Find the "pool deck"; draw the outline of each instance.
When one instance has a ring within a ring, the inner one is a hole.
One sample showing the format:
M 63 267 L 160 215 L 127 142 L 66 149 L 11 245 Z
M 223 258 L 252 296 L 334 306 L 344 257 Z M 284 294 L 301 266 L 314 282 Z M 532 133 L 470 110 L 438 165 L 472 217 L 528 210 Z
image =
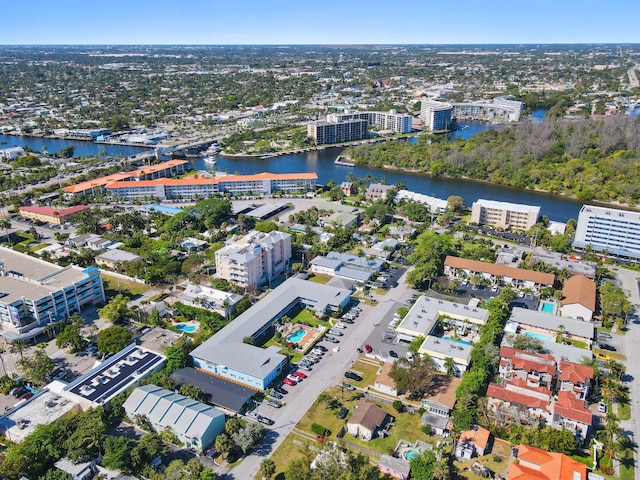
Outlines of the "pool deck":
M 189 322 L 174 322 L 172 326 L 182 333 L 194 333 L 198 331 L 199 329 L 199 322 L 191 321 L 187 321 Z M 179 325 L 193 327 L 196 329 L 194 330 L 189 332 L 181 330 L 176 327 Z
M 324 333 L 324 328 L 320 327 L 317 329 L 308 325 L 304 325 L 299 323 L 297 324 L 288 324 L 284 326 L 283 336 L 287 338 L 298 330 L 302 329 L 306 332 L 299 342 L 297 342 L 298 347 L 296 350 L 303 352 L 321 335 Z

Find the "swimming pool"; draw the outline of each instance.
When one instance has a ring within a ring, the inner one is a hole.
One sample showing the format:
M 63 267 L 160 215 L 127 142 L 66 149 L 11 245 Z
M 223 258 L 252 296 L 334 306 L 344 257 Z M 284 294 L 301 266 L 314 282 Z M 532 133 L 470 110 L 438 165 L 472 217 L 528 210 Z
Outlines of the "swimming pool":
M 181 324 L 177 324 L 175 327 L 177 330 L 188 333 L 192 333 L 196 331 L 198 327 L 191 325 Z
M 552 315 L 555 311 L 555 306 L 553 303 L 547 302 L 542 302 L 541 305 L 541 311 L 547 313 L 551 313 Z
M 410 461 L 414 458 L 418 457 L 421 453 L 421 452 L 414 450 L 413 450 L 409 449 L 411 450 L 406 450 L 403 454 L 404 458 L 408 461 Z
M 443 338 L 444 340 L 453 341 L 457 343 L 460 343 L 466 345 L 470 345 L 470 346 L 474 345 L 472 342 L 460 339 L 454 339 L 452 340 L 451 337 L 447 336 L 444 336 Z
M 525 336 L 532 338 L 533 338 L 546 342 L 552 342 L 554 341 L 552 337 L 547 336 L 531 332 L 527 332 L 526 331 Z
M 287 341 L 293 343 L 297 343 L 301 341 L 304 337 L 306 335 L 306 331 L 303 329 L 298 329 L 287 337 Z

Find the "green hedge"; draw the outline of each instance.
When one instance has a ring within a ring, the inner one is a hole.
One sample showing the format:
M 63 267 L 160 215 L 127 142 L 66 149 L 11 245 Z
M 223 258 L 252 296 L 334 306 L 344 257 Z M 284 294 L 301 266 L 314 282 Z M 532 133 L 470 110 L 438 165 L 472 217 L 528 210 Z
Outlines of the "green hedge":
M 311 428 L 312 432 L 318 435 L 327 436 L 328 436 L 332 433 L 329 430 L 322 426 L 316 423 L 312 423 Z

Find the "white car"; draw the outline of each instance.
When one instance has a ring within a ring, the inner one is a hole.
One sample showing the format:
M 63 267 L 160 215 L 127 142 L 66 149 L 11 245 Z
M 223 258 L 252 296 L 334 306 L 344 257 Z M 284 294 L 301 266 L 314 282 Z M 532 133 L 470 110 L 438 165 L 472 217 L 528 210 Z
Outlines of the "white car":
M 327 332 L 329 333 L 336 336 L 342 336 L 343 334 L 342 332 L 338 330 L 331 329 Z
M 339 352 L 340 350 L 340 346 L 337 346 L 333 348 L 333 352 Z
M 334 325 L 335 328 L 344 329 L 348 328 L 347 327 L 344 323 L 340 322 L 339 322 Z

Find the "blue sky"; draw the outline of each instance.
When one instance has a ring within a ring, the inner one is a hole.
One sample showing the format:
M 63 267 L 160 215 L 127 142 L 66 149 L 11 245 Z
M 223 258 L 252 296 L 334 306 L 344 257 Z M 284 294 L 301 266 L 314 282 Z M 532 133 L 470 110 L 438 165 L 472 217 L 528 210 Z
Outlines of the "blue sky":
M 364 44 L 441 43 L 640 43 L 640 0 L 536 0 L 448 0 L 391 1 L 387 0 L 156 0 L 112 0 L 104 2 L 81 0 L 7 0 L 1 7 L 3 26 L 0 30 L 0 44 Z

